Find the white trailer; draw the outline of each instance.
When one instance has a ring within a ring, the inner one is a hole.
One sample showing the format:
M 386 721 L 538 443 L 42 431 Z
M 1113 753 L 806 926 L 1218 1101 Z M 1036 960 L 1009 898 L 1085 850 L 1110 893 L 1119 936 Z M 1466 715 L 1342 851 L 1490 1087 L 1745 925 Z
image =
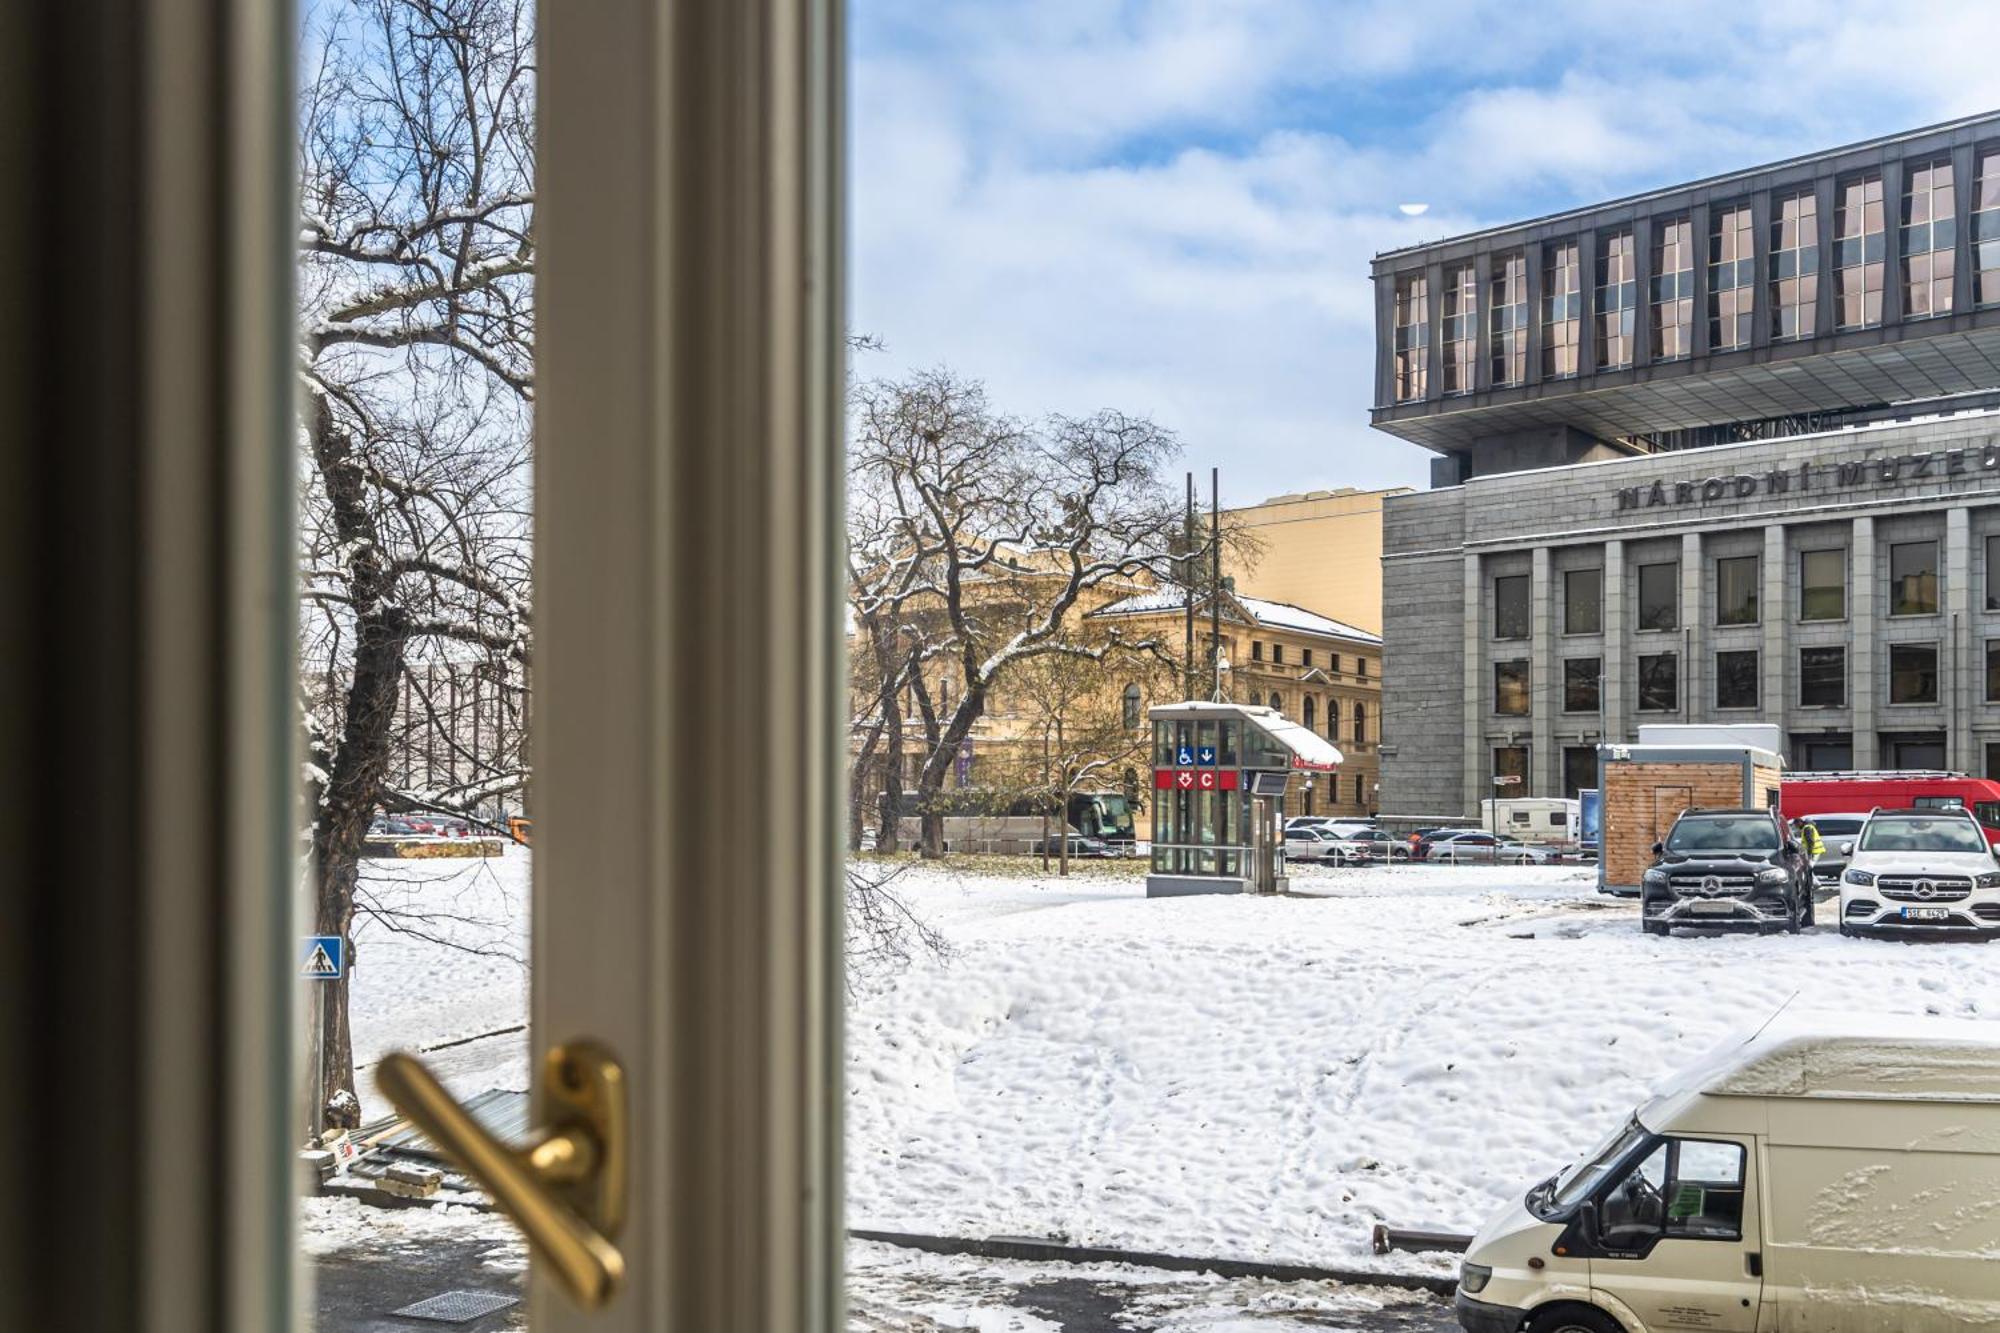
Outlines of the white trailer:
M 1524 842 L 1569 844 L 1578 841 L 1580 826 L 1580 801 L 1573 798 L 1502 797 L 1484 799 L 1481 804 L 1481 827 L 1500 836 L 1510 836 Z

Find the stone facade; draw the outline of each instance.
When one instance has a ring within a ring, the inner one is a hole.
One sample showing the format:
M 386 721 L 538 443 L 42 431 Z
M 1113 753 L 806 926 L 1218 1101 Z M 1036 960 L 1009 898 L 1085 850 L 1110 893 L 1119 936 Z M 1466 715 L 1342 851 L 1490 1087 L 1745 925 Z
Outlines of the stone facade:
M 1988 685 L 1989 642 L 2000 650 L 2000 569 L 1987 571 L 1987 539 L 2000 537 L 2000 414 L 1966 414 L 1476 478 L 1459 486 L 1388 498 L 1384 516 L 1383 812 L 1427 816 L 1470 815 L 1489 792 L 1498 749 L 1513 763 L 1525 747 L 1526 781 L 1508 794 L 1564 796 L 1584 764 L 1582 752 L 1602 741 L 1633 741 L 1642 722 L 1777 722 L 1793 767 L 1950 767 L 1984 774 L 2000 767 L 2000 699 Z M 1821 591 L 1811 619 L 1802 603 L 1805 552 L 1844 570 L 1833 616 Z M 1720 624 L 1717 561 L 1736 558 L 1731 578 L 1754 589 L 1754 610 Z M 1602 576 L 1596 615 L 1566 624 L 1565 575 Z M 1527 622 L 1496 625 L 1496 579 L 1525 577 Z M 1526 709 L 1500 713 L 1495 664 L 1526 663 Z M 1597 659 L 1595 706 L 1577 707 L 1564 681 L 1586 676 Z M 1817 699 L 1802 698 L 1802 649 L 1824 650 L 1812 658 Z M 1718 698 L 1718 653 L 1756 655 L 1727 658 L 1731 708 Z M 1673 674 L 1671 707 L 1660 707 L 1666 670 Z M 1671 611 L 1661 619 L 1661 589 L 1671 589 Z M 1646 658 L 1652 687 L 1642 691 L 1640 659 Z M 1838 656 L 1839 702 L 1828 699 Z

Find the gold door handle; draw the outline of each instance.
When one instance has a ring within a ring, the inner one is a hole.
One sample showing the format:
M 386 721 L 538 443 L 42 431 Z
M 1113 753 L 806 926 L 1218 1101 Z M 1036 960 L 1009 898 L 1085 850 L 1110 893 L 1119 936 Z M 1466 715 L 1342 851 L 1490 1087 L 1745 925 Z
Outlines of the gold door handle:
M 397 1051 L 382 1058 L 376 1073 L 377 1088 L 438 1147 L 491 1192 L 499 1206 L 512 1217 L 579 1306 L 592 1311 L 607 1304 L 622 1282 L 625 1261 L 614 1243 L 624 1222 L 629 1146 L 626 1087 L 621 1066 L 603 1048 L 587 1041 L 551 1048 L 535 1095 L 543 1128 L 525 1148 L 503 1143 L 475 1121 L 415 1057 Z

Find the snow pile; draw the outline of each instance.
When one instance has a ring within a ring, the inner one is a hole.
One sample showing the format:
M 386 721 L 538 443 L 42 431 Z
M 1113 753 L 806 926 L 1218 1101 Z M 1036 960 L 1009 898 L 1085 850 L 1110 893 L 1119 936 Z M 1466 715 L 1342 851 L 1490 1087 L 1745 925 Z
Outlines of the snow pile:
M 1799 1007 L 2000 1018 L 2000 969 L 1980 946 L 1917 948 L 1820 932 L 1804 937 L 1649 938 L 1638 930 L 1632 904 L 1595 895 L 1589 868 L 1398 867 L 1301 873 L 1294 887 L 1323 897 L 1143 899 L 1142 885 L 953 877 L 947 868 L 905 875 L 898 886 L 949 936 L 956 954 L 863 989 L 849 1015 L 848 1177 L 850 1225 L 951 1234 L 1035 1236 L 1098 1245 L 1339 1266 L 1435 1266 L 1437 1260 L 1370 1254 L 1367 1233 L 1376 1221 L 1470 1231 L 1500 1205 L 1595 1142 L 1663 1080 L 1726 1038 L 1747 1033 L 1794 997 Z

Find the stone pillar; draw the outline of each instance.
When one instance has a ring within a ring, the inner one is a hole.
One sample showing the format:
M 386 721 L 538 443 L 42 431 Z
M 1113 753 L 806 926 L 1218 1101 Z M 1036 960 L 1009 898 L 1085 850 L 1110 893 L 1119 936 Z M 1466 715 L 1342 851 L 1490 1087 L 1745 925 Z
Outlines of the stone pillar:
M 1710 352 L 1709 296 L 1710 210 L 1708 203 L 1700 203 L 1690 209 L 1690 247 L 1692 254 L 1691 266 L 1694 288 L 1692 308 L 1691 351 L 1693 359 L 1705 358 Z
M 1815 185 L 1815 204 L 1818 245 L 1818 276 L 1816 294 L 1814 336 L 1826 336 L 1835 330 L 1837 318 L 1837 307 L 1835 299 L 1835 243 L 1833 238 L 1836 201 L 1835 180 L 1830 176 L 1819 178 Z
M 1786 591 L 1787 552 L 1784 525 L 1771 523 L 1764 529 L 1764 546 L 1761 569 L 1760 621 L 1762 630 L 1760 665 L 1760 719 L 1777 722 L 1783 728 L 1786 718 L 1786 685 L 1789 665 L 1786 655 L 1786 629 L 1789 613 Z
M 1464 790 L 1465 814 L 1477 818 L 1481 800 L 1491 792 L 1490 758 L 1486 753 L 1485 728 L 1488 669 L 1483 650 L 1484 605 L 1481 560 L 1475 552 L 1464 555 L 1463 588 L 1463 638 Z
M 1526 360 L 1523 384 L 1541 383 L 1544 335 L 1543 304 L 1545 281 L 1543 244 L 1531 241 L 1523 250 L 1526 269 L 1527 314 L 1528 318 Z
M 1972 601 L 1970 511 L 1965 505 L 1948 509 L 1944 550 L 1944 595 L 1945 629 L 1941 651 L 1944 662 L 1944 701 L 1946 705 L 1946 768 L 1975 773 L 1982 768 L 1969 727 L 1977 704 L 1973 691 L 1978 675 L 1970 645 Z
M 1652 316 L 1653 280 L 1655 276 L 1654 223 L 1651 216 L 1636 219 L 1632 227 L 1637 308 L 1634 314 L 1633 363 L 1636 367 L 1650 365 L 1656 354 L 1651 326 Z
M 1770 273 L 1770 241 L 1772 202 L 1770 190 L 1760 190 L 1751 197 L 1753 250 L 1753 297 L 1751 346 L 1768 347 L 1773 336 Z
M 1603 603 L 1602 611 L 1603 643 L 1602 674 L 1600 695 L 1603 739 L 1607 744 L 1632 740 L 1626 685 L 1629 663 L 1626 630 L 1626 576 L 1624 542 L 1611 539 L 1604 544 Z
M 1686 723 L 1705 720 L 1710 711 L 1711 700 L 1706 692 L 1707 671 L 1706 648 L 1708 637 L 1702 592 L 1705 584 L 1702 540 L 1698 531 L 1683 534 L 1680 561 L 1680 592 L 1679 619 L 1683 649 L 1680 665 L 1680 719 Z
M 1425 359 L 1426 371 L 1424 400 L 1435 400 L 1443 395 L 1442 365 L 1443 297 L 1444 269 L 1442 263 L 1430 263 L 1424 270 L 1426 282 L 1426 346 Z
M 1491 327 L 1493 318 L 1491 296 L 1493 257 L 1490 251 L 1482 250 L 1475 256 L 1475 300 L 1473 317 L 1475 324 L 1473 390 L 1483 394 L 1492 387 L 1491 364 Z
M 1849 556 L 1849 695 L 1853 733 L 1853 763 L 1858 770 L 1878 767 L 1875 717 L 1877 696 L 1876 679 L 1877 640 L 1881 627 L 1878 616 L 1878 583 L 1875 570 L 1874 518 L 1863 516 L 1853 520 Z
M 1904 317 L 1904 293 L 1903 262 L 1899 222 L 1904 174 L 1902 160 L 1892 158 L 1884 163 L 1881 172 L 1884 208 L 1885 268 L 1882 307 L 1882 323 L 1885 327 L 1900 324 Z
M 1531 586 L 1531 740 L 1530 769 L 1525 796 L 1561 796 L 1561 758 L 1555 740 L 1555 721 L 1559 705 L 1555 640 L 1555 612 L 1551 572 L 1551 549 L 1540 545 L 1532 551 Z

